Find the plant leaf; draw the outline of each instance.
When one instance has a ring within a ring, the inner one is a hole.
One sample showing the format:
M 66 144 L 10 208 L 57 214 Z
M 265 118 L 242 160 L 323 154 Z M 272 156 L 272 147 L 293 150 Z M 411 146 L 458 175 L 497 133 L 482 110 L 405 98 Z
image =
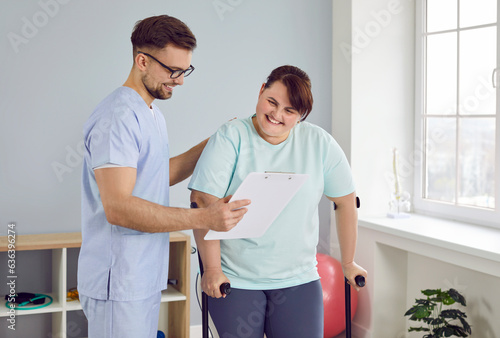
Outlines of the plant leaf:
M 450 296 L 448 296 L 446 297 L 441 300 L 443 304 L 447 305 L 451 305 L 455 303 L 455 300 Z
M 454 325 L 448 325 L 448 329 L 449 327 L 452 331 L 453 329 L 453 334 L 459 337 L 466 337 L 468 336 L 466 332 L 462 327 Z
M 466 306 L 466 301 L 464 297 L 456 290 L 452 288 L 452 289 L 449 290 L 448 293 L 450 296 L 452 298 L 457 302 L 464 306 Z
M 425 317 L 426 317 L 425 313 L 429 312 L 429 314 L 432 310 L 432 308 L 429 309 L 428 307 L 418 305 L 420 306 L 414 306 L 405 313 L 405 316 L 411 316 L 410 319 L 411 320 L 420 320 Z
M 447 309 L 449 310 L 444 310 L 440 313 L 440 317 L 445 318 L 455 319 L 459 318 L 466 317 L 466 314 L 463 312 L 457 309 Z
M 433 299 L 416 299 L 415 301 L 417 305 L 430 306 L 434 306 L 437 304 L 433 302 Z
M 417 311 L 417 307 L 415 306 L 414 306 L 408 310 L 407 311 L 404 315 L 404 316 L 408 316 L 413 314 Z
M 455 333 L 453 329 L 449 327 L 445 326 L 446 327 L 440 327 L 433 330 L 434 335 L 437 337 L 449 337 Z
M 417 310 L 414 315 L 417 319 L 428 318 L 431 313 L 431 311 L 426 307 L 418 307 Z
M 437 295 L 441 293 L 441 289 L 425 289 L 427 290 L 422 290 L 421 293 L 424 294 L 424 295 L 429 297 L 430 296 Z
M 417 327 L 410 327 L 408 331 L 409 332 L 429 332 L 430 330 L 429 328 L 421 327 L 415 328 Z
M 417 318 L 414 313 L 409 319 L 409 320 L 416 321 L 422 321 L 422 320 L 421 318 Z
M 471 334 L 471 328 L 467 321 L 464 318 L 460 317 L 459 319 L 462 324 L 462 325 L 464 329 L 467 333 Z
M 432 326 L 436 326 L 441 325 L 446 323 L 446 322 L 443 318 L 437 317 L 439 318 L 423 318 L 422 320 L 427 324 Z

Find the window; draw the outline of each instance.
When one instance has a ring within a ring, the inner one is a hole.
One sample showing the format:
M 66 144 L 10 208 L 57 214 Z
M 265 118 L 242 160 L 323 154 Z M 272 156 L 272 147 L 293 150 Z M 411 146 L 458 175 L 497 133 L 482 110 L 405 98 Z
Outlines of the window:
M 416 114 L 417 147 L 421 156 L 421 170 L 417 171 L 414 205 L 417 212 L 429 213 L 465 221 L 500 227 L 499 197 L 500 183 L 500 129 L 498 115 L 498 78 L 497 74 L 499 37 L 497 21 L 499 0 L 421 0 L 417 3 Z

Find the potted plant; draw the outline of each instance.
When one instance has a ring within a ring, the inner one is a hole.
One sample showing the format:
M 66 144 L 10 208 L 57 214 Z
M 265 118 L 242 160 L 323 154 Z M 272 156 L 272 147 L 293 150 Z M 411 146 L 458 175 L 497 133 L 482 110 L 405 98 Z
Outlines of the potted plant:
M 466 303 L 465 298 L 456 290 L 452 288 L 446 291 L 441 291 L 441 289 L 431 289 L 423 290 L 420 292 L 428 298 L 416 299 L 415 303 L 405 314 L 405 316 L 410 316 L 409 320 L 427 323 L 427 327 L 410 327 L 408 332 L 428 332 L 422 338 L 452 337 L 450 336 L 463 337 L 468 337 L 471 332 L 471 328 L 465 318 L 467 318 L 466 314 L 460 310 L 455 308 L 442 308 L 458 303 L 465 307 Z

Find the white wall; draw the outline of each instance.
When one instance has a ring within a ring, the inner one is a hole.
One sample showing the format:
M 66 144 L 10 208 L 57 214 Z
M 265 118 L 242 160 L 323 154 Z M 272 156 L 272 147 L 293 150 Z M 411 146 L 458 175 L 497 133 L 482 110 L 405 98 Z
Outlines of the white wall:
M 400 164 L 405 166 L 402 176 L 403 188 L 413 193 L 413 173 L 418 164 L 411 160 L 414 142 L 414 99 L 415 3 L 410 0 L 335 0 L 333 8 L 333 82 L 332 127 L 334 135 L 342 135 L 340 142 L 349 152 L 352 167 L 361 203 L 360 215 L 382 217 L 386 216 L 391 191 L 392 159 L 392 148 L 397 146 L 400 156 Z M 498 284 L 498 276 L 474 271 L 469 268 L 431 258 L 425 243 L 413 243 L 414 247 L 411 252 L 406 249 L 401 237 L 374 232 L 362 226 L 360 229 L 356 260 L 368 270 L 369 276 L 366 287 L 360 292 L 358 300 L 358 311 L 353 323 L 353 331 L 356 337 L 416 337 L 421 335 L 408 335 L 406 331 L 409 324 L 403 315 L 422 289 L 455 287 L 464 293 L 468 302 L 467 313 L 473 326 L 473 337 L 494 337 L 497 330 L 498 297 L 493 286 Z M 333 255 L 339 257 L 338 245 L 332 229 L 331 247 Z M 468 261 L 474 261 L 474 256 L 466 256 Z M 401 230 L 404 231 L 404 221 L 400 221 Z M 436 253 L 446 249 L 432 248 Z M 457 257 L 458 253 L 450 252 L 453 257 Z M 391 245 L 379 244 L 391 241 Z
M 392 186 L 388 179 L 392 174 L 392 148 L 397 147 L 402 158 L 406 157 L 413 151 L 414 88 L 414 2 L 405 0 L 386 0 L 368 1 L 361 0 L 353 2 L 352 102 L 352 168 L 357 181 L 359 194 L 364 200 L 362 212 L 372 214 L 386 214 Z M 402 179 L 404 188 L 413 193 L 411 173 Z
M 397 147 L 401 157 L 408 156 L 413 148 L 414 78 L 414 2 L 406 0 L 334 0 L 333 15 L 333 78 L 332 129 L 334 135 L 341 135 L 339 141 L 344 148 L 348 150 L 358 195 L 361 200 L 360 214 L 383 215 L 387 213 L 391 190 L 392 160 L 392 148 Z M 372 305 L 374 296 L 367 287 L 360 294 L 358 312 L 355 319 L 355 326 L 361 334 L 368 334 L 372 328 Z M 375 267 L 371 259 L 374 247 L 360 241 L 357 251 L 357 261 L 369 271 L 368 283 L 373 282 Z M 405 173 L 402 178 L 403 187 L 412 194 L 413 173 Z M 340 257 L 337 239 L 332 229 L 331 245 L 333 257 Z
M 339 0 L 333 2 L 332 85 L 332 133 L 345 150 L 352 167 L 357 193 L 361 200 L 360 214 L 385 215 L 388 210 L 393 178 L 392 162 L 394 146 L 398 149 L 401 165 L 413 153 L 414 76 L 414 2 L 406 0 Z M 413 194 L 413 171 L 415 167 L 409 167 L 399 174 L 403 188 Z M 333 249 L 337 247 L 336 238 L 332 236 L 331 241 Z
M 188 2 L 179 0 L 113 1 L 30 0 L 21 2 L 3 1 L 0 17 L 2 21 L 1 87 L 2 91 L 0 134 L 0 185 L 3 192 L 0 196 L 0 225 L 17 220 L 19 233 L 46 233 L 62 231 L 77 231 L 80 227 L 80 186 L 82 126 L 98 102 L 125 81 L 132 64 L 130 34 L 136 21 L 147 16 L 167 13 L 186 21 L 199 41 L 192 60 L 196 70 L 176 92 L 171 100 L 157 103 L 165 114 L 169 128 L 172 156 L 182 152 L 213 133 L 219 125 L 234 117 L 246 117 L 253 113 L 260 85 L 272 69 L 282 64 L 295 64 L 308 72 L 312 79 L 315 104 L 310 120 L 329 130 L 331 103 L 331 3 L 323 1 L 225 1 L 192 0 Z M 173 190 L 172 205 L 187 205 L 185 186 Z
M 254 112 L 258 91 L 271 69 L 284 64 L 292 64 L 303 68 L 310 76 L 313 84 L 314 108 L 308 120 L 331 131 L 331 87 L 332 3 L 328 1 L 272 0 L 196 0 L 98 1 L 42 0 L 8 1 L 2 0 L 0 14 L 1 27 L 0 82 L 0 214 L 0 235 L 6 235 L 8 222 L 16 221 L 18 234 L 69 232 L 80 231 L 80 191 L 82 126 L 98 102 L 125 81 L 132 64 L 130 34 L 136 21 L 148 16 L 166 13 L 177 17 L 188 24 L 198 39 L 192 62 L 196 70 L 175 93 L 171 101 L 157 102 L 166 117 L 173 155 L 179 154 L 213 133 L 219 125 L 234 117 L 246 117 Z M 171 201 L 172 206 L 188 207 L 189 195 L 186 182 L 172 188 Z M 330 208 L 324 200 L 320 206 L 321 238 L 329 238 Z M 202 322 L 194 298 L 191 305 L 193 325 Z M 192 255 L 192 277 L 193 283 L 198 263 Z M 319 249 L 328 252 L 328 239 Z M 24 284 L 19 278 L 19 288 Z

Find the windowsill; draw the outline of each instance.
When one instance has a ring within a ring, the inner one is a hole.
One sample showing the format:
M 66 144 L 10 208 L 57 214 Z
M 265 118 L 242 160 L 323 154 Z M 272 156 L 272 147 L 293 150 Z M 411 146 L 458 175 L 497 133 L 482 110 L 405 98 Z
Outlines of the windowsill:
M 417 214 L 410 214 L 410 218 L 403 218 L 395 219 L 384 217 L 372 217 L 360 215 L 359 220 L 359 226 L 368 229 L 429 245 L 446 249 L 496 262 L 500 262 L 500 230 L 492 228 L 436 218 Z

